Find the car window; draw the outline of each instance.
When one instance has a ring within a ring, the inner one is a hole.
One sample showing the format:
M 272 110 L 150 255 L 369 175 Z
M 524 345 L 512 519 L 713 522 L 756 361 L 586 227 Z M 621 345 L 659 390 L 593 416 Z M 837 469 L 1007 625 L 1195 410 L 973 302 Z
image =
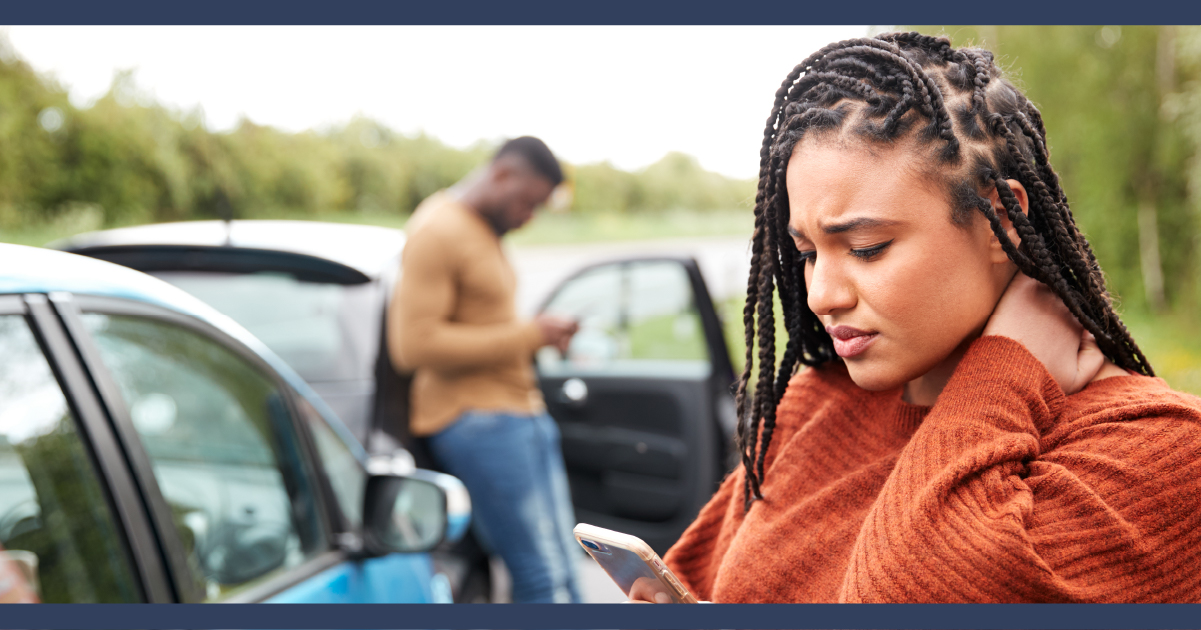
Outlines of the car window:
M 556 291 L 543 312 L 579 321 L 580 329 L 572 339 L 566 355 L 562 356 L 553 348 L 544 348 L 538 355 L 538 368 L 545 374 L 582 369 L 601 372 L 673 375 L 707 374 L 710 367 L 708 347 L 687 270 L 679 262 L 668 260 L 614 263 L 595 267 L 569 280 Z
M 8 562 L 21 568 L 42 602 L 73 603 L 140 602 L 139 591 L 100 480 L 77 430 L 76 420 L 24 318 L 18 315 L 0 315 L 0 431 L 0 547 Z
M 340 508 L 347 521 L 347 525 L 356 530 L 362 523 L 362 513 L 367 473 L 350 448 L 334 431 L 314 408 L 306 401 L 302 400 L 298 405 L 302 416 L 310 428 L 326 475 L 329 480 Z
M 246 328 L 310 382 L 363 379 L 371 379 L 379 342 L 382 299 L 375 284 L 348 285 L 302 281 L 289 274 L 276 272 L 249 273 L 173 272 L 153 274 L 202 300 L 233 319 Z
M 324 549 L 324 536 L 315 501 L 315 486 L 302 454 L 284 395 L 268 376 L 216 341 L 184 328 L 149 318 L 88 313 L 82 316 L 121 391 L 134 426 L 151 461 L 158 485 L 170 507 L 203 600 L 219 600 L 244 587 L 301 563 Z

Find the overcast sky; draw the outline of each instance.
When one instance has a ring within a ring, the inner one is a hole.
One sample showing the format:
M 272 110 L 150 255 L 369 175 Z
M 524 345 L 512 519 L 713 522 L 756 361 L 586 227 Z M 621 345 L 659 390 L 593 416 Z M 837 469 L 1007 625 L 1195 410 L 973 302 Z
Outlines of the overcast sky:
M 795 64 L 826 43 L 867 34 L 868 26 L 660 26 L 228 27 L 5 26 L 16 53 L 69 89 L 73 103 L 83 107 L 107 91 L 116 70 L 134 68 L 137 85 L 165 104 L 187 110 L 200 105 L 210 130 L 229 129 L 244 115 L 256 123 L 296 131 L 345 122 L 358 112 L 406 134 L 422 130 L 454 146 L 526 134 L 541 136 L 561 158 L 578 164 L 606 160 L 628 170 L 646 166 L 674 149 L 696 156 L 705 168 L 739 178 L 757 175 L 759 142 L 775 89 Z

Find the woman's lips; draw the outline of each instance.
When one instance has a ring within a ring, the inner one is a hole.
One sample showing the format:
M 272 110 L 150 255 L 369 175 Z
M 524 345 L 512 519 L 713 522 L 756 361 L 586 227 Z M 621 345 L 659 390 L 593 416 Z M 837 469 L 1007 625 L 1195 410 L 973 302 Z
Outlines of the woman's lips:
M 878 333 L 864 331 L 848 326 L 839 326 L 831 327 L 827 326 L 826 331 L 831 335 L 836 353 L 843 358 L 850 358 L 860 354 L 878 337 Z

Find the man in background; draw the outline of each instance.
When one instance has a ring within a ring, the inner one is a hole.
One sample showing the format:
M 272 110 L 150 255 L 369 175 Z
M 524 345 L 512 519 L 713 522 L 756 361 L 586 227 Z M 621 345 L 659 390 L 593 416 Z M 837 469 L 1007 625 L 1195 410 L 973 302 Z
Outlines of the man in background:
M 548 345 L 564 350 L 577 328 L 576 323 L 546 316 L 521 321 L 515 310 L 516 276 L 500 245 L 502 235 L 525 224 L 563 179 L 559 163 L 541 139 L 522 137 L 504 143 L 487 166 L 447 191 L 441 191 L 422 202 L 407 225 L 401 275 L 388 314 L 389 353 L 399 370 L 415 370 L 411 393 L 410 432 L 426 438 L 432 455 L 442 469 L 462 479 L 471 496 L 476 530 L 483 544 L 503 559 L 512 577 L 512 599 L 518 603 L 581 601 L 573 564 L 578 552 L 571 532 L 574 519 L 557 426 L 546 412 L 532 366 L 534 351 Z

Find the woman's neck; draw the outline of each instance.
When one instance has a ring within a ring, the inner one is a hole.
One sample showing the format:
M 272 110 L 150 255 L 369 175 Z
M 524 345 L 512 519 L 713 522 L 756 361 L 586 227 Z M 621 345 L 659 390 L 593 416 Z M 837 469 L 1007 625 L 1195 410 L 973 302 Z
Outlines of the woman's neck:
M 941 392 L 947 384 L 971 343 L 979 336 L 980 331 L 976 331 L 962 342 L 947 358 L 923 375 L 909 382 L 905 385 L 902 397 L 904 401 L 915 405 L 932 406 Z

